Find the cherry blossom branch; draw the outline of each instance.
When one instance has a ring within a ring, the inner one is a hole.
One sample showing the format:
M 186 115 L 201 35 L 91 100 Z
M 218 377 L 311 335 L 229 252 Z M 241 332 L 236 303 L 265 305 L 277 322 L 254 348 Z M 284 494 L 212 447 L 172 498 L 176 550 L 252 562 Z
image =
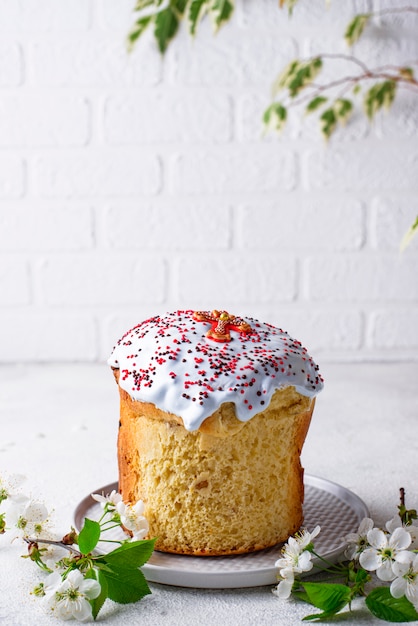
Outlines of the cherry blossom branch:
M 76 549 L 69 545 L 61 541 L 48 540 L 44 539 L 32 538 L 23 537 L 24 541 L 29 545 L 38 544 L 40 543 L 48 545 L 52 545 L 64 548 L 69 551 L 76 555 L 81 557 L 82 553 Z

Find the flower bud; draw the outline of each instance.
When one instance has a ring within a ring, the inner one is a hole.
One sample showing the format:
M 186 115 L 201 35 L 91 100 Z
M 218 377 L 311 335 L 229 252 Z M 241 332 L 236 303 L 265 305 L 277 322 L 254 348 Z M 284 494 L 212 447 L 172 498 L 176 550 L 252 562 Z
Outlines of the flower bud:
M 31 560 L 36 562 L 40 560 L 41 556 L 39 548 L 38 543 L 34 542 L 29 542 L 28 545 L 28 555 Z
M 62 539 L 62 543 L 65 545 L 72 545 L 78 542 L 78 535 L 73 527 L 70 532 L 65 535 Z

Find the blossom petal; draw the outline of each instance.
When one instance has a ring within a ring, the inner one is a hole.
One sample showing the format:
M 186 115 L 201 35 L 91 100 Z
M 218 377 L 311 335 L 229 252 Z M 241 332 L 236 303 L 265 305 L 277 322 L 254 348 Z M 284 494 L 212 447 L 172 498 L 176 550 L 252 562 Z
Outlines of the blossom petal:
M 402 523 L 401 519 L 398 514 L 393 517 L 393 518 L 386 523 L 386 529 L 387 529 L 389 533 L 393 533 L 396 528 L 402 527 Z
M 387 582 L 392 581 L 395 577 L 395 575 L 392 569 L 392 565 L 391 561 L 387 560 L 383 562 L 381 566 L 377 568 L 376 573 L 377 577 L 381 580 Z
M 116 508 L 117 511 L 121 516 L 125 514 L 127 507 L 123 501 L 121 501 L 117 503 Z
M 412 559 L 408 558 L 403 561 L 400 561 L 396 560 L 392 565 L 392 569 L 394 573 L 397 577 L 401 577 L 405 575 L 408 571 L 410 567 L 410 564 Z M 410 554 L 413 556 L 411 552 Z
M 300 556 L 298 560 L 298 566 L 301 570 L 302 571 L 306 572 L 311 570 L 313 566 L 313 564 L 311 560 L 311 553 L 307 551 L 304 551 Z
M 412 560 L 413 554 L 413 553 L 406 550 L 402 550 L 396 554 L 395 559 L 392 565 L 396 563 L 406 564 L 410 564 Z
M 58 617 L 63 620 L 68 620 L 73 619 L 73 611 L 72 602 L 67 600 L 68 599 L 64 599 L 59 601 L 58 600 L 55 604 L 51 604 L 51 608 Z
M 277 588 L 273 591 L 279 598 L 283 599 L 287 599 L 290 597 L 293 585 L 293 581 L 292 580 L 284 579 L 278 584 Z
M 73 613 L 74 618 L 80 621 L 85 621 L 92 617 L 92 607 L 88 601 L 88 600 L 81 598 L 76 602 L 74 602 Z
M 374 525 L 373 519 L 366 517 L 361 521 L 358 531 L 359 535 L 366 535 L 369 531 L 373 529 Z
M 90 495 L 94 500 L 100 503 L 105 503 L 107 502 L 107 498 L 104 496 L 100 494 L 96 494 L 94 493 Z
M 418 547 L 418 527 L 413 525 L 406 527 L 406 529 L 409 533 L 411 536 L 411 543 L 410 548 L 413 549 L 417 549 Z
M 387 538 L 385 534 L 382 530 L 376 528 L 372 528 L 367 534 L 367 539 L 370 545 L 374 548 L 378 549 L 382 549 L 387 546 Z
M 133 510 L 137 516 L 142 516 L 145 510 L 145 505 L 143 501 L 141 500 L 140 500 L 133 506 Z
M 368 548 L 362 552 L 359 557 L 359 561 L 361 566 L 368 571 L 372 571 L 376 570 L 381 565 L 382 561 L 381 557 L 377 553 L 375 549 L 371 548 Z
M 57 572 L 53 572 L 46 577 L 44 581 L 44 588 L 45 594 L 54 593 L 59 585 L 62 583 L 61 575 Z
M 24 512 L 24 516 L 28 521 L 33 522 L 42 522 L 46 520 L 48 516 L 48 511 L 46 507 L 43 503 L 36 501 L 30 501 L 27 505 Z
M 72 570 L 68 575 L 65 582 L 69 582 L 72 586 L 77 587 L 79 587 L 81 583 L 85 580 L 83 574 L 78 570 Z
M 388 542 L 390 546 L 394 547 L 398 550 L 402 550 L 408 548 L 411 543 L 411 535 L 402 527 L 396 528 L 390 537 Z
M 418 583 L 414 583 L 416 584 L 407 585 L 405 594 L 407 598 L 414 606 L 417 610 L 418 604 Z
M 395 598 L 400 598 L 405 595 L 407 584 L 406 580 L 403 578 L 395 578 L 391 584 L 390 587 L 390 591 L 391 595 Z
M 133 531 L 133 535 L 132 540 L 135 541 L 140 541 L 144 539 L 147 535 L 148 531 L 149 530 L 144 528 L 136 531 Z
M 79 585 L 79 589 L 80 593 L 84 594 L 88 599 L 94 599 L 99 596 L 101 591 L 101 587 L 97 580 L 90 579 L 84 579 L 82 583 Z

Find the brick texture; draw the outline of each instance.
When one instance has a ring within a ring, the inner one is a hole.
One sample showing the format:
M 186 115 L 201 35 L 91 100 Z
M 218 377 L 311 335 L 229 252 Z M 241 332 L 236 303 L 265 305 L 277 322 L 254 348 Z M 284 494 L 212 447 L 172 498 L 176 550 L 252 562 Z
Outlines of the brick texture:
M 130 54 L 125 40 L 134 18 L 132 0 L 73 0 L 64 4 L 51 0 L 0 1 L 0 362 L 104 361 L 120 334 L 148 316 L 178 308 L 225 308 L 234 313 L 259 318 L 286 329 L 322 360 L 417 360 L 418 281 L 417 276 L 418 238 L 401 254 L 400 241 L 418 213 L 418 98 L 410 91 L 400 91 L 391 112 L 380 112 L 370 125 L 358 107 L 349 124 L 324 145 L 315 115 L 305 117 L 295 108 L 289 109 L 288 124 L 280 135 L 262 133 L 261 117 L 271 101 L 272 85 L 288 61 L 325 51 L 348 55 L 342 35 L 354 13 L 389 7 L 389 0 L 349 0 L 344 3 L 304 0 L 296 4 L 291 18 L 271 0 L 238 0 L 234 20 L 214 36 L 208 20 L 203 20 L 193 41 L 184 26 L 164 57 L 159 52 L 149 31 Z M 418 58 L 417 18 L 385 14 L 352 50 L 370 62 L 389 65 Z M 347 56 L 327 61 L 322 80 L 332 80 L 354 70 Z

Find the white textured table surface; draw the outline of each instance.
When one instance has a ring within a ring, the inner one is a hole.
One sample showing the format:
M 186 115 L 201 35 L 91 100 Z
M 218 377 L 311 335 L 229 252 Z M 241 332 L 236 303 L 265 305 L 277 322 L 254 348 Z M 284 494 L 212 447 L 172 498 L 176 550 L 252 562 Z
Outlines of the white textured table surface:
M 27 476 L 26 490 L 38 491 L 44 501 L 55 508 L 55 526 L 59 532 L 67 532 L 72 523 L 75 506 L 87 494 L 117 479 L 116 446 L 119 407 L 117 389 L 106 365 L 60 365 L 56 366 L 13 366 L 0 368 L 0 472 L 21 473 Z M 307 472 L 336 482 L 353 491 L 363 499 L 376 523 L 383 523 L 395 514 L 400 486 L 406 489 L 408 505 L 417 507 L 418 500 L 418 363 L 410 364 L 328 364 L 321 368 L 327 386 L 318 398 L 313 420 L 303 453 L 303 464 Z M 202 625 L 207 626 L 223 623 L 240 626 L 300 624 L 310 607 L 301 603 L 279 601 L 271 592 L 271 587 L 230 590 L 201 590 L 171 587 L 151 584 L 152 594 L 136 605 L 119 606 L 107 601 L 97 621 L 111 625 L 140 624 L 144 626 Z M 37 601 L 29 592 L 38 579 L 37 567 L 18 557 L 24 551 L 5 536 L 0 537 L 0 624 L 15 626 L 58 624 L 57 620 L 44 614 Z M 344 624 L 382 624 L 356 603 L 356 617 L 345 615 Z

